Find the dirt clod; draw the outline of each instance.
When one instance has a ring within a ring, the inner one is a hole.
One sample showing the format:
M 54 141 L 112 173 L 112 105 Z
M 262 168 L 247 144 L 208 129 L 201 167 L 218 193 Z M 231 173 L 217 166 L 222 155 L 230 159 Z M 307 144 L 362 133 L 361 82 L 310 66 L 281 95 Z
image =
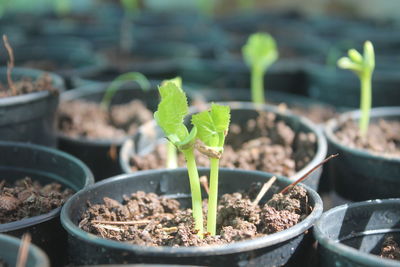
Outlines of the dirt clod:
M 40 76 L 34 81 L 30 78 L 23 78 L 18 81 L 14 81 L 13 83 L 16 89 L 16 92 L 13 92 L 9 86 L 5 84 L 0 83 L 0 98 L 15 96 L 37 92 L 44 91 L 48 91 L 52 93 L 58 93 L 57 89 L 53 87 L 52 80 L 51 76 L 47 73 Z
M 386 258 L 400 261 L 400 247 L 398 243 L 395 240 L 393 236 L 387 236 L 385 239 L 384 244 L 383 242 L 380 255 L 382 258 Z

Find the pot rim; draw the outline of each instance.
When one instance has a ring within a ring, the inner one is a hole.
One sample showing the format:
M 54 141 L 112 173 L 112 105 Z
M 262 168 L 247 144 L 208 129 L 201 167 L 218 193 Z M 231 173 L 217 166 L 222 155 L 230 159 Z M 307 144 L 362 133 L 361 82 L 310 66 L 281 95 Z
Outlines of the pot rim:
M 39 92 L 34 92 L 26 94 L 1 98 L 0 99 L 0 107 L 19 105 L 37 101 L 45 98 L 52 94 L 48 91 L 37 91 Z M 55 73 L 35 69 L 16 67 L 13 70 L 13 74 L 20 75 L 26 77 L 35 78 L 46 73 L 51 76 L 53 85 L 57 90 L 60 94 L 65 88 L 65 83 L 61 76 Z M 7 67 L 0 67 L 0 73 L 6 73 Z
M 341 143 L 338 139 L 335 134 L 336 130 L 346 121 L 351 120 L 358 120 L 361 114 L 360 110 L 355 110 L 341 114 L 338 118 L 334 118 L 327 121 L 325 125 L 324 130 L 325 135 L 329 142 L 343 151 L 354 154 L 356 156 L 363 158 L 377 160 L 381 161 L 384 160 L 389 162 L 400 163 L 400 157 L 393 156 L 387 155 L 382 155 L 375 152 L 372 152 L 366 149 L 356 148 L 346 146 Z M 394 117 L 400 117 L 400 107 L 379 107 L 371 109 L 370 118 L 376 118 L 383 117 L 381 118 Z
M 43 267 L 50 266 L 50 262 L 46 254 L 38 247 L 34 244 L 30 244 L 29 247 L 29 254 L 27 254 L 31 256 L 37 261 L 38 261 L 36 265 L 34 266 L 39 266 L 39 264 Z M 21 240 L 15 237 L 0 233 L 0 244 L 3 243 L 8 243 L 15 247 L 17 252 L 20 246 L 21 242 Z
M 294 174 L 289 179 L 293 181 L 298 179 L 304 175 L 308 172 L 315 166 L 321 162 L 325 157 L 327 153 L 327 149 L 328 145 L 324 135 L 320 127 L 306 118 L 302 116 L 295 115 L 289 109 L 282 110 L 277 106 L 272 105 L 268 104 L 255 104 L 251 102 L 233 101 L 227 102 L 217 102 L 218 104 L 231 106 L 231 110 L 244 109 L 260 109 L 268 111 L 283 116 L 299 120 L 299 122 L 305 126 L 312 132 L 316 135 L 317 141 L 317 145 L 315 153 L 313 159 L 309 162 L 301 169 Z M 127 173 L 132 173 L 126 159 L 126 155 L 130 155 L 130 151 L 131 151 L 134 145 L 132 139 L 128 139 L 122 146 L 119 156 L 119 160 L 121 168 L 125 171 L 130 171 Z M 152 125 L 156 126 L 156 122 L 153 120 L 148 122 L 141 127 Z
M 101 246 L 106 246 L 115 249 L 121 249 L 134 252 L 143 255 L 155 255 L 170 256 L 174 255 L 185 256 L 207 256 L 228 254 L 257 249 L 277 244 L 288 240 L 297 236 L 310 229 L 322 213 L 322 201 L 317 192 L 305 185 L 301 184 L 307 191 L 310 196 L 314 201 L 313 211 L 302 221 L 294 226 L 280 232 L 260 237 L 254 239 L 241 241 L 225 245 L 219 245 L 203 247 L 152 247 L 135 245 L 102 238 L 83 230 L 73 223 L 67 213 L 67 211 L 70 207 L 72 202 L 79 200 L 80 196 L 94 189 L 106 186 L 116 181 L 127 179 L 142 179 L 142 175 L 157 173 L 168 173 L 172 171 L 187 172 L 185 168 L 167 169 L 149 170 L 128 174 L 124 174 L 112 177 L 101 181 L 79 192 L 69 199 L 62 208 L 61 215 L 61 222 L 64 228 L 68 233 L 77 238 L 89 241 Z M 223 172 L 235 172 L 240 174 L 244 174 L 250 172 L 266 178 L 274 176 L 268 173 L 257 171 L 248 171 L 237 169 L 233 169 L 219 168 Z M 285 181 L 288 185 L 291 181 L 286 178 L 278 176 L 278 180 Z M 199 168 L 199 170 L 209 170 L 206 168 Z
M 33 151 L 41 151 L 46 153 L 59 155 L 72 162 L 81 168 L 86 178 L 85 183 L 82 188 L 77 190 L 77 192 L 84 188 L 85 188 L 94 183 L 94 177 L 92 173 L 86 165 L 82 161 L 71 155 L 61 151 L 55 149 L 34 144 L 26 143 L 14 142 L 0 141 L 0 148 L 6 146 L 16 148 L 29 149 Z M 2 224 L 0 224 L 0 233 L 12 231 L 20 229 L 37 224 L 47 221 L 56 217 L 60 214 L 62 206 L 57 208 L 56 208 L 47 213 L 22 219 L 20 220 Z M 75 188 L 70 188 L 73 189 L 75 192 Z
M 335 253 L 342 255 L 350 259 L 366 266 L 400 266 L 400 263 L 394 260 L 387 259 L 381 258 L 373 254 L 368 253 L 364 252 L 343 244 L 338 241 L 340 240 L 333 239 L 328 237 L 323 230 L 324 228 L 323 221 L 334 215 L 339 212 L 346 210 L 350 207 L 353 208 L 358 208 L 375 206 L 379 206 L 384 204 L 388 204 L 392 203 L 400 205 L 400 198 L 392 198 L 388 199 L 380 199 L 370 200 L 348 204 L 341 205 L 333 208 L 323 213 L 314 226 L 313 231 L 314 236 L 318 243 L 320 245 L 331 250 Z M 362 257 L 359 257 L 361 253 Z

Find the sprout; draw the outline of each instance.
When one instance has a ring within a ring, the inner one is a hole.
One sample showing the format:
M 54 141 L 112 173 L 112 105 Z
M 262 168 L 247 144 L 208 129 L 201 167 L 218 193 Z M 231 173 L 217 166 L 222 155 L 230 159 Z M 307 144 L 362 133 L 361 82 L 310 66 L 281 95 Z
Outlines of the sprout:
M 194 148 L 197 132 L 197 128 L 195 127 L 189 132 L 183 122 L 185 117 L 188 113 L 188 105 L 186 96 L 182 89 L 174 82 L 166 82 L 158 88 L 161 96 L 161 101 L 158 106 L 158 108 L 154 115 L 155 119 L 167 137 L 169 141 L 175 145 L 184 155 L 187 165 L 188 172 L 192 197 L 192 211 L 196 229 L 201 239 L 203 236 L 203 225 L 202 202 L 200 183 L 194 155 Z
M 340 68 L 344 69 L 348 69 L 352 71 L 357 75 L 360 80 L 361 94 L 360 108 L 361 112 L 361 117 L 359 123 L 360 134 L 364 137 L 367 133 L 370 117 L 370 112 L 372 101 L 372 76 L 375 66 L 375 62 L 374 49 L 372 44 L 369 40 L 364 43 L 364 50 L 362 55 L 354 49 L 350 49 L 348 52 L 348 57 L 343 57 L 339 59 L 337 63 Z
M 201 141 L 203 143 L 196 146 L 199 151 L 209 157 L 210 163 L 210 183 L 208 204 L 207 225 L 207 231 L 212 235 L 216 235 L 217 201 L 218 203 L 218 183 L 219 161 L 222 153 L 226 135 L 228 131 L 230 120 L 230 110 L 229 106 L 225 106 L 214 104 L 212 104 L 210 111 L 205 111 L 192 116 L 192 123 L 197 129 L 197 136 Z
M 246 44 L 242 47 L 242 51 L 243 57 L 246 63 L 251 69 L 251 87 L 252 101 L 255 103 L 265 103 L 264 92 L 263 77 L 269 67 L 276 61 L 278 57 L 278 53 L 275 41 L 273 37 L 266 33 L 255 33 L 250 36 Z
M 101 107 L 105 110 L 107 110 L 110 104 L 113 97 L 118 89 L 124 84 L 128 82 L 137 82 L 142 89 L 145 90 L 149 90 L 151 86 L 150 83 L 146 77 L 142 74 L 138 72 L 131 72 L 123 74 L 122 74 L 112 81 L 106 91 L 101 102 Z

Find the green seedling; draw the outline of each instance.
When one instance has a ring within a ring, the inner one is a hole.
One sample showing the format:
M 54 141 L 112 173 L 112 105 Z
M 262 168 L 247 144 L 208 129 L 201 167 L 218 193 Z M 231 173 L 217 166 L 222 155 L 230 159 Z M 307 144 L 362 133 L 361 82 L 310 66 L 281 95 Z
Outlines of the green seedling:
M 360 81 L 361 93 L 361 99 L 360 103 L 361 117 L 359 123 L 360 134 L 364 137 L 367 133 L 370 117 L 370 113 L 372 102 L 372 76 L 375 66 L 375 58 L 373 44 L 369 41 L 364 42 L 364 50 L 362 56 L 356 49 L 350 49 L 348 52 L 348 57 L 343 57 L 339 59 L 337 63 L 340 68 L 344 69 L 348 69 L 354 72 L 358 77 Z
M 140 9 L 139 6 L 139 0 L 121 0 L 121 4 L 123 8 L 124 12 L 123 19 L 122 17 L 120 28 L 120 48 L 122 52 L 126 53 L 130 53 L 134 45 L 134 40 L 133 36 L 134 28 L 134 19 L 138 14 Z
M 178 150 L 183 153 L 187 164 L 192 200 L 192 211 L 195 224 L 195 228 L 198 232 L 199 237 L 203 239 L 203 225 L 202 202 L 200 183 L 194 155 L 194 145 L 196 140 L 197 128 L 193 127 L 190 132 L 188 130 L 184 123 L 184 119 L 189 110 L 186 96 L 182 89 L 173 82 L 167 82 L 159 87 L 159 92 L 161 96 L 161 101 L 158 106 L 158 108 L 154 115 L 155 119 L 165 134 L 168 140 L 176 146 Z
M 167 142 L 167 157 L 166 168 L 171 169 L 177 168 L 178 167 L 177 150 L 175 146 L 172 142 Z M 165 85 L 169 82 L 174 82 L 177 87 L 182 88 L 182 81 L 181 77 L 176 77 L 176 78 L 168 80 L 163 81 L 161 85 Z
M 124 84 L 128 82 L 137 82 L 142 89 L 143 90 L 149 90 L 151 86 L 150 83 L 146 77 L 142 74 L 138 72 L 130 72 L 128 73 L 122 74 L 112 81 L 106 91 L 101 102 L 101 106 L 104 110 L 108 110 L 109 107 L 112 99 L 115 94 L 120 87 Z
M 270 66 L 278 59 L 278 55 L 277 46 L 275 41 L 273 37 L 266 33 L 255 33 L 250 36 L 246 44 L 242 48 L 242 52 L 244 60 L 251 70 L 251 94 L 253 103 L 265 103 L 264 92 L 264 83 L 263 79 L 264 75 Z
M 203 143 L 197 143 L 196 148 L 202 153 L 208 157 L 210 161 L 210 182 L 208 203 L 207 226 L 207 231 L 212 235 L 216 235 L 217 201 L 218 203 L 218 184 L 219 160 L 222 154 L 225 141 L 225 137 L 228 131 L 230 120 L 230 107 L 215 104 L 211 104 L 211 111 L 204 111 L 192 116 L 192 123 L 197 129 L 197 138 Z

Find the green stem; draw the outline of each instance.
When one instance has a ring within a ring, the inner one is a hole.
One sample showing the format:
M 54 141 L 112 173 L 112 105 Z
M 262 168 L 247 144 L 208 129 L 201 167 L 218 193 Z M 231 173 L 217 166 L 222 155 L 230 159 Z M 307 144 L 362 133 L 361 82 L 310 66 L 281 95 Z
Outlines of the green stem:
M 210 158 L 210 181 L 209 194 L 208 203 L 207 226 L 207 232 L 209 232 L 212 236 L 216 235 L 216 222 L 217 214 L 218 192 L 218 181 L 219 163 L 219 159 L 215 158 Z
M 174 144 L 170 142 L 168 142 L 167 145 L 167 162 L 166 167 L 169 169 L 174 169 L 178 167 L 177 160 L 177 150 Z
M 372 73 L 368 72 L 365 72 L 361 77 L 360 82 L 361 80 L 361 101 L 360 105 L 361 113 L 361 117 L 359 123 L 360 135 L 364 136 L 367 134 L 370 116 L 370 112 L 372 103 L 372 92 L 371 87 L 372 77 Z
M 193 216 L 195 223 L 195 229 L 198 230 L 198 234 L 200 238 L 203 238 L 203 221 L 202 204 L 202 200 L 200 182 L 196 164 L 195 162 L 194 151 L 192 147 L 190 149 L 182 151 L 185 157 L 187 164 L 188 173 L 189 175 L 190 185 L 192 196 L 192 210 Z
M 252 102 L 258 104 L 262 104 L 265 102 L 264 95 L 264 83 L 263 78 L 264 74 L 262 70 L 255 66 L 253 68 L 252 66 L 251 77 L 251 90 Z

